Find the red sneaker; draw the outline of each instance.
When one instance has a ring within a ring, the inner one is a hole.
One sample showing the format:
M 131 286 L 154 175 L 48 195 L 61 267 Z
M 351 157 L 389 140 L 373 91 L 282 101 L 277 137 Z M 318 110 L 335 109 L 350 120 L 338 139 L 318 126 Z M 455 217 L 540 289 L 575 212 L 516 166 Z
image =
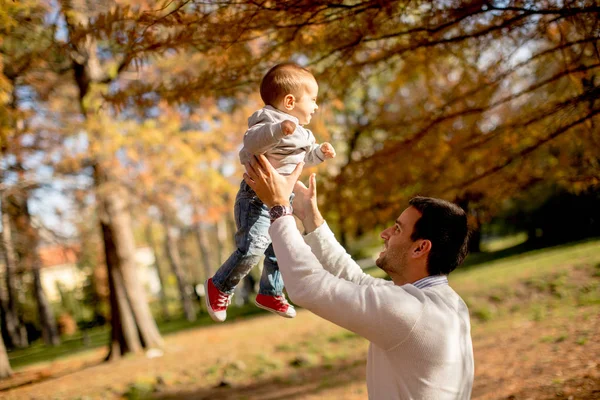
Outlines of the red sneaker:
M 229 294 L 222 292 L 215 287 L 213 283 L 212 278 L 211 278 L 206 281 L 204 285 L 205 289 L 205 297 L 207 309 L 209 314 L 213 320 L 217 322 L 221 322 L 225 321 L 226 317 L 226 312 L 227 308 L 231 302 L 232 294 Z
M 293 306 L 289 304 L 287 300 L 283 294 L 279 296 L 273 296 L 258 294 L 256 297 L 255 302 L 256 306 L 263 309 L 277 314 L 283 317 L 289 318 L 293 318 L 296 316 L 296 312 Z

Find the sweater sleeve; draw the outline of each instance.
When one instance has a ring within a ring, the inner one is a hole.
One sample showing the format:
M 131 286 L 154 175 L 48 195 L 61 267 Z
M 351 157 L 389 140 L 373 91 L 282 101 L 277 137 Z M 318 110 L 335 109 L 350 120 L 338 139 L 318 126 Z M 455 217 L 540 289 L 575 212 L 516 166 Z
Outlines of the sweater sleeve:
M 307 152 L 305 156 L 304 161 L 307 167 L 315 166 L 321 163 L 326 159 L 321 149 L 319 144 L 312 144 Z
M 373 277 L 363 272 L 362 268 L 357 264 L 335 238 L 334 234 L 325 222 L 314 231 L 304 236 L 304 240 L 308 244 L 322 266 L 333 275 L 361 285 L 393 285 L 393 282 L 378 278 Z
M 325 157 L 320 147 L 320 145 L 316 143 L 316 139 L 311 131 L 307 129 L 305 129 L 307 133 L 308 137 L 309 145 L 306 151 L 304 161 L 307 167 L 315 166 L 325 161 Z
M 325 270 L 311 249 L 304 241 L 291 215 L 276 220 L 270 227 L 270 234 L 280 270 L 286 285 L 288 295 L 293 302 L 338 325 L 362 336 L 383 349 L 391 349 L 407 339 L 423 312 L 425 301 L 424 296 L 418 290 L 412 291 L 412 285 L 399 286 L 391 285 L 361 285 L 338 277 Z
M 281 127 L 281 123 L 269 123 L 258 123 L 249 128 L 246 132 L 243 139 L 244 147 L 247 151 L 254 155 L 263 154 L 270 149 L 275 147 L 284 136 Z

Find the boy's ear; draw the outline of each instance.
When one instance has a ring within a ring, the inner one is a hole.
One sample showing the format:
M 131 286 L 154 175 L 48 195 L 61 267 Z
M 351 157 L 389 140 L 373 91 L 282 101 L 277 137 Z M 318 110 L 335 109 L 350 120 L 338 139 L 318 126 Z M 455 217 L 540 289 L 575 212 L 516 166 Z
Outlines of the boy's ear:
M 288 110 L 292 110 L 294 108 L 295 104 L 295 99 L 294 95 L 290 94 L 287 94 L 284 98 L 283 102 L 284 108 Z

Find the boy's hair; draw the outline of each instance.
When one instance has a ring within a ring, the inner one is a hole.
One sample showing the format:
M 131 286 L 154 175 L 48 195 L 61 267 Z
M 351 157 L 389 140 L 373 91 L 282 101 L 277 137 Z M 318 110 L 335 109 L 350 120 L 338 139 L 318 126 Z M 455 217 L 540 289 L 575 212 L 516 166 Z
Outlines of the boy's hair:
M 464 210 L 455 204 L 439 199 L 419 196 L 411 199 L 408 203 L 421 213 L 420 219 L 415 223 L 411 237 L 413 241 L 420 239 L 430 240 L 432 244 L 431 250 L 428 256 L 428 275 L 448 274 L 462 263 L 468 252 L 468 246 L 469 234 L 467 222 L 467 216 Z
M 302 96 L 305 89 L 305 84 L 308 79 L 315 79 L 311 72 L 295 63 L 291 62 L 285 62 L 272 67 L 263 78 L 260 87 L 260 91 L 261 97 L 265 105 L 273 105 L 284 96 L 291 93 L 295 96 Z

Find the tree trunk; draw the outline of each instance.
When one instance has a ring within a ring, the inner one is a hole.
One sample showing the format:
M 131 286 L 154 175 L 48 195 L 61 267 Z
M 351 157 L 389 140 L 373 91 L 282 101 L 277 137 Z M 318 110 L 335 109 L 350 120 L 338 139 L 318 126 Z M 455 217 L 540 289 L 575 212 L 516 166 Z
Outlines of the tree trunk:
M 96 164 L 94 168 L 94 177 L 100 221 L 105 245 L 105 255 L 109 278 L 112 328 L 110 353 L 107 358 L 111 360 L 117 359 L 124 354 L 137 352 L 144 348 L 153 348 L 162 347 L 163 342 L 147 302 L 144 289 L 138 276 L 135 260 L 135 244 L 127 202 L 128 192 L 116 182 L 111 182 L 100 165 Z
M 13 347 L 18 347 L 22 348 L 28 345 L 27 333 L 24 325 L 19 321 L 17 306 L 17 295 L 16 291 L 17 285 L 17 279 L 16 275 L 17 267 L 15 249 L 12 237 L 10 217 L 5 207 L 5 201 L 2 201 L 2 238 L 0 248 L 4 255 L 6 279 L 6 291 L 0 289 L 0 298 L 2 309 L 2 327 L 10 341 L 9 345 Z
M 38 308 L 39 317 L 42 330 L 42 338 L 46 344 L 55 346 L 60 344 L 60 338 L 55 318 L 44 291 L 41 282 L 41 261 L 37 252 L 37 248 L 39 240 L 38 233 L 32 225 L 31 216 L 29 212 L 27 200 L 28 196 L 26 191 L 21 191 L 8 197 L 8 201 L 13 208 L 10 213 L 13 218 L 15 228 L 19 235 L 19 240 L 17 246 L 21 261 L 25 269 L 29 271 L 33 274 L 34 294 Z
M 42 286 L 40 268 L 40 261 L 36 254 L 32 260 L 32 269 L 34 288 L 35 297 L 37 301 L 39 315 L 42 328 L 42 337 L 45 343 L 54 346 L 60 345 L 60 337 L 55 318 Z
M 212 277 L 212 273 L 210 251 L 210 247 L 208 239 L 206 232 L 202 227 L 200 223 L 195 225 L 196 237 L 198 244 L 202 260 L 203 267 L 206 279 Z
M 190 291 L 187 284 L 181 264 L 181 260 L 179 251 L 177 247 L 177 241 L 171 230 L 166 222 L 164 222 L 165 236 L 165 248 L 167 257 L 171 266 L 172 270 L 176 277 L 180 294 L 181 303 L 187 320 L 192 321 L 196 320 L 196 315 L 192 301 L 190 297 Z
M 120 356 L 129 353 L 136 353 L 142 350 L 142 346 L 140 337 L 126 293 L 123 283 L 121 272 L 119 268 L 119 262 L 113 236 L 109 226 L 101 222 L 102 232 L 104 237 L 106 262 L 108 271 L 109 291 L 109 297 L 111 309 L 111 345 L 107 359 L 112 360 L 120 358 Z
M 477 253 L 481 251 L 481 226 L 477 226 L 477 227 L 472 228 L 470 232 L 469 237 L 468 249 L 470 253 Z
M 0 335 L 0 379 L 3 379 L 11 376 L 12 375 L 12 371 L 8 358 L 2 335 Z
M 470 232 L 469 234 L 468 251 L 471 253 L 477 253 L 481 251 L 481 234 L 482 224 L 480 214 L 481 209 L 478 204 L 484 196 L 481 193 L 468 191 L 454 201 L 464 210 L 468 217 L 469 228 Z
M 163 320 L 170 320 L 170 313 L 168 307 L 168 300 L 166 294 L 166 280 L 164 276 L 163 268 L 161 267 L 160 260 L 157 247 L 152 234 L 152 225 L 153 224 L 149 223 L 146 228 L 146 236 L 148 243 L 152 250 L 154 255 L 154 261 L 161 288 L 159 294 Z

